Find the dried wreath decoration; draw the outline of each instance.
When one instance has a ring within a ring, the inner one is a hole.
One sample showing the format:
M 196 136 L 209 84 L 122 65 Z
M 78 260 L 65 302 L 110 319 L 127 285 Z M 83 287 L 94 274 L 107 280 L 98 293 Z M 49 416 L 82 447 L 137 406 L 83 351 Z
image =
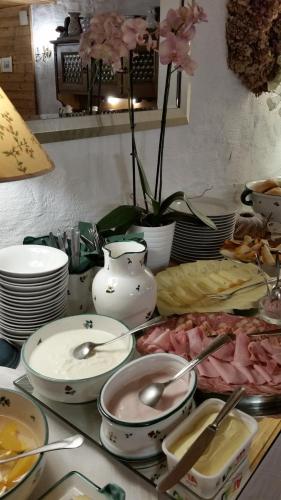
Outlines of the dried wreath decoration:
M 264 92 L 274 91 L 279 86 L 281 79 L 279 60 L 281 52 L 281 0 L 229 0 L 227 5 L 228 15 L 226 26 L 226 35 L 228 50 L 228 62 L 229 68 L 237 74 L 245 86 L 258 96 Z

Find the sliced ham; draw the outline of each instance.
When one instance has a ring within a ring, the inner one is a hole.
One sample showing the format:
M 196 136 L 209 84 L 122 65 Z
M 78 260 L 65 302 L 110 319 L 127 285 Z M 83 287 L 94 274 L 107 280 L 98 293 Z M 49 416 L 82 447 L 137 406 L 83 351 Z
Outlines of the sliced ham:
M 187 332 L 188 336 L 189 348 L 189 353 L 192 358 L 197 356 L 202 350 L 203 346 L 203 340 L 202 342 L 203 337 L 203 333 L 199 327 L 194 327 L 196 328 L 193 328 Z
M 261 341 L 261 344 L 266 351 L 271 354 L 281 354 L 281 345 L 276 336 L 271 338 L 267 338 Z
M 197 366 L 197 369 L 200 375 L 203 377 L 213 378 L 218 376 L 217 370 L 213 367 L 209 360 L 210 359 L 207 359 L 205 360 Z
M 236 336 L 235 348 L 234 357 L 233 359 L 235 363 L 243 366 L 247 366 L 251 364 L 251 360 L 250 355 L 248 348 L 249 344 L 249 337 L 243 333 L 240 334 Z
M 254 364 L 254 369 L 262 376 L 263 376 L 267 383 L 273 382 L 272 381 L 270 374 L 269 374 L 264 366 L 260 364 Z
M 240 372 L 235 368 L 235 366 L 230 363 L 227 363 L 216 359 L 212 356 L 210 356 L 209 359 L 210 363 L 217 372 L 218 376 L 219 376 L 228 384 L 242 384 L 246 382 L 247 382 L 247 378 Z
M 220 348 L 220 349 L 215 352 L 211 355 L 217 359 L 225 361 L 232 361 L 234 356 L 235 346 L 236 345 L 232 342 L 227 344 L 226 344 Z
M 278 353 L 273 353 L 272 356 L 273 360 L 281 366 L 281 353 L 276 352 Z
M 209 392 L 221 392 L 226 393 L 243 384 L 248 394 L 281 394 L 281 338 L 275 337 L 264 337 L 262 333 L 270 330 L 274 327 L 257 318 L 246 318 L 223 313 L 194 313 L 172 317 L 165 324 L 149 329 L 137 342 L 138 351 L 144 354 L 159 352 L 170 352 L 175 353 L 187 359 L 191 359 L 199 354 L 213 339 L 209 336 L 215 333 L 219 335 L 230 332 L 236 334 L 236 341 L 225 345 L 197 367 L 198 371 L 198 384 L 200 388 Z M 246 335 L 253 332 L 260 332 L 261 337 L 250 338 Z
M 240 364 L 233 361 L 232 364 L 240 373 L 241 374 L 246 377 L 247 382 L 252 384 L 256 383 L 256 381 L 254 377 L 251 369 L 246 366 Z
M 189 345 L 187 332 L 183 329 L 177 331 L 175 335 L 174 336 L 171 332 L 170 335 L 170 343 L 172 347 L 172 352 L 173 352 L 178 355 L 183 357 L 188 358 L 189 349 Z
M 249 342 L 248 348 L 250 355 L 251 360 L 254 361 L 260 361 L 267 364 L 270 359 L 270 357 L 261 344 L 262 343 L 256 342 Z

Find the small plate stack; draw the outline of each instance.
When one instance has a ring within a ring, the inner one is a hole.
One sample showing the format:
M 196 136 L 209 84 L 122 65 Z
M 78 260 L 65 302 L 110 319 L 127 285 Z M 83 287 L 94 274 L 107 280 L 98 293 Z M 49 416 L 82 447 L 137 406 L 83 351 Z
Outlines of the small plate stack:
M 183 201 L 174 203 L 172 208 L 179 212 L 184 212 L 182 220 L 178 220 L 176 224 L 171 256 L 172 260 L 181 263 L 199 260 L 214 259 L 221 259 L 220 249 L 224 241 L 231 238 L 233 234 L 236 218 L 236 211 L 234 207 L 221 200 L 214 198 L 205 198 L 199 201 L 192 201 L 192 205 L 210 218 L 217 225 L 217 230 L 213 230 L 205 225 L 199 225 L 195 217 L 186 211 L 186 206 Z
M 18 245 L 9 247 L 0 250 L 0 334 L 9 341 L 21 344 L 36 330 L 49 322 L 62 317 L 65 311 L 68 282 L 68 256 L 60 250 L 50 247 L 38 245 Z

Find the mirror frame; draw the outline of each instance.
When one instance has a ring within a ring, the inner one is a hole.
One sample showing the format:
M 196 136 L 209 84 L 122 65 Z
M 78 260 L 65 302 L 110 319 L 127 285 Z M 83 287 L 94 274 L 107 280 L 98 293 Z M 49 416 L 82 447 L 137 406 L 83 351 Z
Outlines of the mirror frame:
M 41 144 L 81 139 L 125 133 L 130 132 L 129 120 L 129 116 L 128 112 L 107 114 L 78 117 L 32 120 L 27 122 L 31 130 L 34 134 Z M 183 71 L 180 75 L 180 98 L 177 107 L 169 108 L 167 119 L 167 126 L 176 126 L 188 124 L 190 105 L 191 86 L 186 74 Z M 143 111 L 135 113 L 136 131 L 144 131 L 152 129 L 159 129 L 161 120 L 161 109 L 157 110 Z M 169 8 L 175 8 L 175 3 L 180 6 L 186 3 L 182 0 L 160 0 L 160 12 L 166 13 Z

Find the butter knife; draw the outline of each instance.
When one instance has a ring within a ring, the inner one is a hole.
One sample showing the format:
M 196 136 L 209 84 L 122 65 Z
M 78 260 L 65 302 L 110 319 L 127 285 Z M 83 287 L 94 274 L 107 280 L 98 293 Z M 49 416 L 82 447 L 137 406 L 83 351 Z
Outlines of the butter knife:
M 242 387 L 233 392 L 224 405 L 212 423 L 207 426 L 186 452 L 174 468 L 165 475 L 163 477 L 158 484 L 157 489 L 161 492 L 165 492 L 173 486 L 188 472 L 201 456 L 214 438 L 221 423 L 225 417 L 238 403 L 245 391 L 246 390 Z

